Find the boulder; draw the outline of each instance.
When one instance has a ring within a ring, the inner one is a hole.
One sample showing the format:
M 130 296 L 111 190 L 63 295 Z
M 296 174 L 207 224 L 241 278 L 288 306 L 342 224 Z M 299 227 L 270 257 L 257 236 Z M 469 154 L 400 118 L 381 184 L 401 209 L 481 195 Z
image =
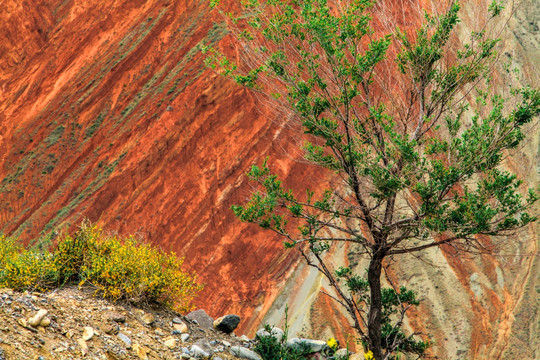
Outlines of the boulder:
M 228 314 L 230 315 L 223 316 L 217 319 L 213 322 L 213 325 L 216 329 L 228 334 L 234 331 L 238 325 L 240 321 L 240 317 L 236 315 L 232 314 Z
M 214 319 L 207 314 L 204 310 L 200 309 L 198 310 L 193 311 L 186 315 L 186 318 L 196 322 L 199 325 L 204 328 L 211 329 L 213 326 Z
M 251 360 L 262 360 L 261 356 L 255 352 L 246 348 L 238 346 L 232 346 L 230 349 L 230 353 L 234 356 L 244 359 Z

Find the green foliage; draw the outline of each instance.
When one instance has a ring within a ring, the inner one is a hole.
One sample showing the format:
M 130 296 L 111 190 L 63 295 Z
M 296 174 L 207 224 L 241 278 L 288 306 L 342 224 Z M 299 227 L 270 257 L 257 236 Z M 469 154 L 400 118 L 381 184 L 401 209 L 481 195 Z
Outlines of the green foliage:
M 53 287 L 57 280 L 57 273 L 52 254 L 25 250 L 13 239 L 0 236 L 0 287 L 5 287 L 19 290 L 34 289 L 40 291 Z
M 389 353 L 395 353 L 398 357 L 399 353 L 422 355 L 429 346 L 427 341 L 418 340 L 411 336 L 406 336 L 401 327 L 406 310 L 412 306 L 416 306 L 420 304 L 416 297 L 416 293 L 402 286 L 397 292 L 395 288 L 381 288 L 381 323 L 382 349 L 389 351 Z M 343 282 L 356 303 L 360 304 L 363 309 L 367 308 L 370 304 L 369 283 L 367 279 L 353 273 L 352 269 L 345 267 L 340 267 L 336 272 L 336 277 L 339 282 Z M 368 344 L 364 342 L 364 346 L 367 348 Z M 390 359 L 396 359 L 397 357 L 390 357 Z
M 381 288 L 380 277 L 385 259 L 451 243 L 456 249 L 490 251 L 477 234 L 504 237 L 526 226 L 538 218 L 530 210 L 538 198 L 538 189 L 526 189 L 516 176 L 502 169 L 504 157 L 524 140 L 526 127 L 540 115 L 540 90 L 532 87 L 501 89 L 492 76 L 499 39 L 489 37 L 490 25 L 503 9 L 501 3 L 495 0 L 488 6 L 483 29 L 466 35 L 466 29 L 460 29 L 459 2 L 451 0 L 446 12 L 437 15 L 426 12 L 417 30 L 388 29 L 388 34 L 372 26 L 372 17 L 389 15 L 378 13 L 373 1 L 361 0 L 340 3 L 339 11 L 324 0 L 252 0 L 243 2 L 241 15 L 225 14 L 245 56 L 236 63 L 215 49 L 207 49 L 207 65 L 240 84 L 259 92 L 291 111 L 298 122 L 306 134 L 305 159 L 343 180 L 341 185 L 317 192 L 293 193 L 271 170 L 266 159 L 261 166 L 253 166 L 247 177 L 259 186 L 247 202 L 232 208 L 236 216 L 243 221 L 256 223 L 285 237 L 285 247 L 296 247 L 307 261 L 326 276 L 336 292 L 336 298 L 352 317 L 354 327 L 376 360 L 401 352 L 422 353 L 427 345 L 407 337 L 394 325 L 389 325 L 382 308 L 392 297 Z M 356 243 L 370 263 L 366 280 L 342 269 L 335 273 L 322 256 L 334 243 L 343 241 Z M 392 295 L 399 300 L 401 312 L 408 300 L 399 298 L 408 292 Z M 219 8 L 219 0 L 212 4 Z
M 178 311 L 187 312 L 192 308 L 191 301 L 202 287 L 197 284 L 195 275 L 186 273 L 182 269 L 183 260 L 176 257 L 174 253 L 167 253 L 157 248 L 141 242 L 132 237 L 122 238 L 106 235 L 97 227 L 83 224 L 73 236 L 65 235 L 61 237 L 53 252 L 43 252 L 22 249 L 12 238 L 0 237 L 0 287 L 8 287 L 17 290 L 35 290 L 44 291 L 68 284 L 76 284 L 92 287 L 96 294 L 114 300 L 123 300 L 135 303 L 143 303 L 158 302 Z
M 54 129 L 44 141 L 47 145 L 47 149 L 48 148 L 54 145 L 59 141 L 63 134 L 66 126 L 60 125 Z
M 98 130 L 104 119 L 106 115 L 107 114 L 103 112 L 98 115 L 98 116 L 87 129 L 85 135 L 85 139 L 88 138 L 92 137 L 97 130 Z
M 267 324 L 263 327 L 269 335 L 263 336 L 256 335 L 256 343 L 254 349 L 261 357 L 264 360 L 304 360 L 309 358 L 310 350 L 308 345 L 304 344 L 306 347 L 295 348 L 287 347 L 286 344 L 288 336 L 288 308 L 286 305 L 285 314 L 285 318 L 284 335 L 280 341 L 276 337 L 272 336 L 272 327 Z
M 286 347 L 285 340 L 279 341 L 274 336 L 263 336 L 261 337 L 257 335 L 256 339 L 257 341 L 254 350 L 261 356 L 263 360 L 301 360 L 308 359 L 309 349 L 298 349 Z M 265 328 L 269 333 L 272 328 L 266 324 Z

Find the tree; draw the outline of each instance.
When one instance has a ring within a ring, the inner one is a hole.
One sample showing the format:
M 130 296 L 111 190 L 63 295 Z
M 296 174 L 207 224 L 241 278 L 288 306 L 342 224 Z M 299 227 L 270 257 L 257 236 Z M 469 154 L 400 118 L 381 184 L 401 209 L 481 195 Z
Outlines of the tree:
M 417 302 L 413 292 L 394 286 L 385 290 L 381 284 L 383 266 L 389 259 L 435 247 L 451 246 L 460 251 L 491 251 L 495 250 L 481 241 L 481 235 L 503 238 L 536 220 L 530 210 L 539 190 L 525 189 L 515 175 L 501 169 L 501 164 L 510 149 L 516 148 L 524 138 L 524 127 L 540 114 L 540 91 L 531 87 L 501 88 L 493 77 L 499 40 L 490 38 L 490 26 L 504 9 L 498 0 L 486 5 L 486 20 L 464 41 L 457 34 L 460 4 L 452 0 L 441 14 L 425 12 L 417 28 L 387 27 L 392 23 L 380 10 L 382 5 L 369 0 L 336 1 L 328 4 L 327 0 L 247 0 L 239 16 L 226 14 L 242 55 L 237 64 L 215 49 L 211 50 L 206 64 L 291 111 L 305 132 L 304 157 L 323 171 L 334 172 L 342 184 L 320 192 L 307 189 L 305 194 L 293 194 L 271 171 L 266 161 L 260 166 L 254 166 L 247 175 L 260 187 L 245 204 L 233 207 L 235 214 L 243 221 L 256 223 L 285 237 L 287 247 L 296 247 L 308 264 L 321 271 L 335 290 L 335 300 L 347 310 L 366 350 L 372 351 L 375 360 L 395 358 L 398 352 L 422 354 L 426 344 L 400 331 L 406 310 Z M 358 243 L 369 262 L 366 279 L 346 268 L 333 269 L 322 255 L 338 242 Z

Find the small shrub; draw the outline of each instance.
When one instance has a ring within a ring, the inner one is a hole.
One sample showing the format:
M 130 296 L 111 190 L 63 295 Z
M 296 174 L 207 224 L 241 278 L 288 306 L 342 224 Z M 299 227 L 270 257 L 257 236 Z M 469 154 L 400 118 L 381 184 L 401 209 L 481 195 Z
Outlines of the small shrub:
M 57 274 L 51 253 L 42 253 L 23 249 L 11 238 L 6 238 L 2 236 L 0 239 L 0 288 L 5 287 L 17 290 L 32 290 L 43 291 L 54 285 L 57 281 Z
M 42 252 L 25 250 L 10 238 L 0 237 L 0 287 L 7 287 L 16 290 L 35 290 L 42 291 L 70 284 L 95 288 L 95 294 L 114 300 L 124 300 L 134 303 L 160 303 L 177 311 L 184 312 L 192 309 L 191 300 L 203 287 L 196 282 L 196 276 L 182 271 L 183 259 L 179 259 L 174 253 L 167 253 L 160 249 L 144 243 L 132 237 L 122 238 L 108 235 L 96 227 L 83 222 L 80 228 L 73 236 L 67 235 L 62 236 L 53 252 Z
M 184 260 L 177 258 L 174 253 L 167 253 L 157 248 L 141 242 L 132 237 L 121 239 L 114 237 L 104 237 L 99 229 L 92 227 L 81 230 L 91 251 L 90 250 L 80 270 L 81 284 L 90 284 L 96 288 L 96 292 L 114 300 L 123 299 L 132 302 L 157 302 L 162 303 L 178 311 L 187 311 L 191 309 L 190 303 L 193 297 L 202 287 L 196 283 L 195 275 L 185 273 L 181 269 Z
M 288 336 L 288 306 L 285 309 L 285 319 L 284 334 L 281 341 L 272 336 L 272 327 L 267 324 L 264 327 L 269 335 L 265 336 L 260 336 L 257 334 L 256 339 L 257 341 L 254 350 L 261 356 L 263 360 L 302 360 L 307 359 L 310 352 L 309 346 L 305 344 L 300 348 L 289 348 L 286 344 Z

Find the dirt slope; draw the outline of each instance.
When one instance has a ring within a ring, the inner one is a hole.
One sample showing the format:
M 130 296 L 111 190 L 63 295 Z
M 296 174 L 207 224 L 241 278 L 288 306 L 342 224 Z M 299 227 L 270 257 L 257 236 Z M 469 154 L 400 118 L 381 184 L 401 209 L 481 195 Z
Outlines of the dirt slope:
M 313 179 L 312 169 L 295 161 L 297 131 L 272 123 L 272 114 L 260 114 L 250 93 L 217 77 L 203 67 L 200 46 L 215 44 L 226 35 L 220 18 L 209 12 L 206 0 L 132 0 L 100 1 L 52 0 L 27 2 L 3 0 L 0 17 L 0 231 L 29 241 L 60 226 L 75 226 L 84 216 L 108 229 L 125 233 L 137 233 L 186 257 L 186 263 L 207 285 L 197 304 L 214 316 L 227 312 L 242 312 L 249 321 L 243 322 L 241 331 L 254 330 L 268 311 L 267 319 L 280 322 L 284 302 L 292 303 L 298 331 L 348 334 L 340 315 L 328 318 L 330 303 L 315 293 L 324 283 L 301 267 L 296 269 L 297 257 L 283 251 L 279 238 L 237 222 L 228 208 L 246 198 L 250 189 L 243 175 L 248 166 L 268 155 L 292 188 L 304 188 L 304 179 Z M 528 360 L 535 348 L 535 307 L 537 264 L 531 254 L 537 252 L 537 228 L 531 227 L 526 237 L 510 250 L 516 257 L 464 259 L 448 253 L 431 252 L 427 259 L 439 266 L 429 269 L 411 259 L 397 265 L 394 272 L 425 292 L 425 301 L 410 326 L 434 334 L 434 351 L 444 358 L 504 359 L 510 353 Z M 528 74 L 537 77 L 539 33 L 533 22 L 538 15 L 532 0 L 527 0 L 509 24 L 512 35 L 508 46 Z M 538 127 L 509 167 L 526 177 L 529 183 L 538 182 Z M 347 263 L 352 249 L 340 249 L 336 257 Z M 222 43 L 226 53 L 235 54 L 227 42 Z

